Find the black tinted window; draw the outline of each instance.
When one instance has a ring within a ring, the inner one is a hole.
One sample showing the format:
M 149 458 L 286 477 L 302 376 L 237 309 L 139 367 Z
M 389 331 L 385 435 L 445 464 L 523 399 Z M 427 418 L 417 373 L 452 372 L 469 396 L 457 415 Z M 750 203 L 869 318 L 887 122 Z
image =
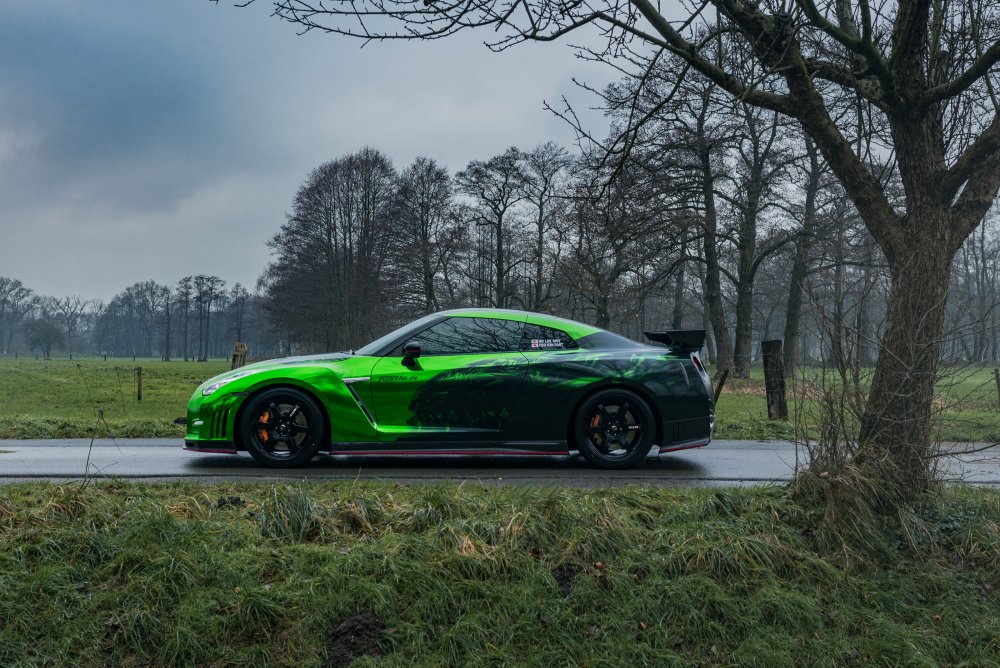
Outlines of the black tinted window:
M 577 344 L 569 335 L 562 331 L 553 328 L 530 324 L 525 326 L 524 335 L 521 340 L 520 350 L 527 351 L 560 350 L 579 348 Z
M 606 331 L 599 331 L 583 337 L 579 340 L 579 345 L 585 349 L 626 349 L 641 348 L 646 347 L 641 344 L 625 337 Z
M 421 345 L 421 355 L 430 355 L 509 352 L 518 350 L 518 345 L 522 338 L 524 324 L 516 321 L 484 318 L 474 318 L 456 317 L 436 324 L 416 336 Z

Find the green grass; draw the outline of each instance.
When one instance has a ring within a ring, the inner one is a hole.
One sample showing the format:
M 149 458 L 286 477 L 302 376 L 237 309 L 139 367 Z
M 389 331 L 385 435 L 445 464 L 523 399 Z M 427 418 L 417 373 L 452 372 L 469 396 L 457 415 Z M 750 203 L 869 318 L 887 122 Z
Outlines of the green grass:
M 203 363 L 141 359 L 103 360 L 99 358 L 39 360 L 0 359 L 0 396 L 5 397 L 4 409 L 0 415 L 0 438 L 71 438 L 109 435 L 105 422 L 115 437 L 182 437 L 185 428 L 172 422 L 186 415 L 186 404 L 196 387 L 206 379 L 228 369 L 229 362 L 216 360 Z M 143 368 L 143 399 L 138 402 L 135 381 L 135 367 Z M 103 412 L 104 422 L 98 420 L 98 410 Z
M 23 484 L 0 486 L 0 665 L 213 665 L 342 665 L 356 657 L 356 666 L 524 665 L 529 666 L 737 665 L 741 666 L 996 665 L 1000 660 L 1000 492 L 958 489 L 922 510 L 928 530 L 921 549 L 845 569 L 818 553 L 811 534 L 821 513 L 788 500 L 782 487 L 719 491 L 630 488 L 597 491 L 448 485 L 403 487 L 375 483 L 308 485 L 278 488 L 255 484 L 224 485 L 111 483 L 88 487 Z M 357 648 L 343 638 L 344 619 L 371 629 L 371 643 Z
M 84 438 L 92 436 L 141 437 L 183 437 L 184 427 L 172 421 L 185 415 L 187 400 L 202 381 L 229 368 L 228 361 L 215 360 L 205 363 L 151 360 L 56 359 L 51 361 L 0 358 L 0 396 L 5 397 L 4 411 L 0 412 L 0 438 Z M 991 367 L 946 371 L 939 385 L 940 418 L 935 436 L 944 441 L 1000 441 L 1000 411 Z M 750 379 L 728 379 L 717 408 L 716 438 L 786 439 L 795 437 L 793 424 L 767 420 L 762 369 L 753 367 Z M 138 366 L 143 367 L 143 401 L 137 401 L 134 370 Z M 806 368 L 795 382 L 815 378 L 819 371 Z M 805 424 L 808 428 L 813 401 L 804 400 Z M 104 421 L 98 420 L 97 411 L 103 411 Z
M 936 409 L 934 436 L 938 441 L 955 442 L 1000 442 L 1000 406 L 992 367 L 942 368 L 937 388 Z M 762 367 L 752 367 L 750 379 L 728 379 L 717 406 L 716 438 L 753 439 L 790 439 L 796 437 L 793 423 L 768 420 Z M 815 426 L 818 421 L 818 404 L 809 394 L 815 392 L 821 370 L 805 367 L 788 382 L 789 413 L 800 412 L 802 427 L 815 437 Z M 805 394 L 796 405 L 796 386 L 805 389 Z

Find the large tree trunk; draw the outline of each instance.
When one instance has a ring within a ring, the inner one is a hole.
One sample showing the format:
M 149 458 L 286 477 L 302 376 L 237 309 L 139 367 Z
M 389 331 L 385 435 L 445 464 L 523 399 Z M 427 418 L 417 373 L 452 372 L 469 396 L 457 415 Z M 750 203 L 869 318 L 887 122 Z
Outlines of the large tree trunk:
M 705 224 L 704 246 L 706 294 L 705 298 L 713 333 L 716 343 L 715 372 L 717 376 L 732 366 L 733 362 L 732 344 L 726 323 L 725 311 L 722 299 L 721 276 L 717 244 L 717 213 L 715 203 L 714 181 L 712 175 L 709 149 L 705 147 L 701 152 L 702 172 L 702 191 L 705 207 Z
M 759 208 L 759 192 L 761 177 L 756 171 L 751 181 L 745 209 L 742 214 L 739 236 L 738 268 L 736 288 L 737 292 L 736 309 L 735 345 L 733 353 L 735 371 L 734 376 L 740 378 L 749 378 L 752 355 L 753 309 L 754 256 L 756 252 L 757 232 L 757 212 Z
M 936 228 L 914 243 L 909 244 L 910 252 L 901 257 L 889 255 L 891 282 L 885 332 L 859 434 L 860 453 L 857 462 L 883 480 L 887 488 L 905 496 L 911 496 L 925 488 L 930 481 L 929 457 L 930 453 L 934 384 L 938 367 L 941 338 L 953 255 L 953 245 L 947 237 L 947 224 L 920 226 Z
M 783 363 L 785 372 L 788 377 L 793 377 L 799 360 L 801 316 L 804 284 L 808 271 L 808 251 L 811 244 L 816 214 L 816 199 L 819 189 L 820 170 L 819 153 L 814 143 L 807 136 L 805 142 L 809 165 L 808 179 L 806 183 L 802 228 L 799 236 L 795 243 L 795 251 L 790 279 L 789 294 L 786 306 L 783 353 Z

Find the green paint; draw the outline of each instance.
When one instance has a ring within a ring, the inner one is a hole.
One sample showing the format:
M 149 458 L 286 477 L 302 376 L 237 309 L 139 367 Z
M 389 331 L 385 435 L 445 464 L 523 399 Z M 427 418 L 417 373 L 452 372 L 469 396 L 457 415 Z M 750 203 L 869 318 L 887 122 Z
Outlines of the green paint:
M 661 417 L 667 412 L 660 404 L 672 403 L 670 420 L 709 415 L 712 405 L 702 384 L 690 381 L 699 378 L 687 355 L 677 356 L 662 348 L 644 347 L 592 326 L 552 316 L 510 310 L 466 309 L 434 314 L 399 329 L 352 353 L 338 353 L 264 361 L 213 377 L 197 388 L 188 405 L 188 444 L 195 447 L 228 448 L 239 433 L 240 407 L 247 396 L 274 385 L 294 386 L 313 395 L 329 416 L 331 441 L 340 449 L 375 449 L 379 443 L 415 447 L 422 443 L 453 443 L 455 448 L 477 442 L 546 442 L 545 451 L 565 450 L 569 423 L 573 409 L 592 388 L 612 383 L 627 386 L 647 397 Z M 512 347 L 516 350 L 462 354 L 432 354 L 434 350 L 454 350 L 456 333 L 467 332 L 486 348 Z M 411 339 L 419 340 L 425 333 L 424 353 L 412 363 L 405 363 L 400 346 Z M 613 348 L 596 350 L 577 343 L 589 337 Z M 485 319 L 458 327 L 455 319 Z M 564 333 L 558 339 L 544 334 L 549 329 Z M 511 325 L 488 325 L 492 319 L 515 324 Z M 206 397 L 203 393 L 209 387 L 218 388 Z

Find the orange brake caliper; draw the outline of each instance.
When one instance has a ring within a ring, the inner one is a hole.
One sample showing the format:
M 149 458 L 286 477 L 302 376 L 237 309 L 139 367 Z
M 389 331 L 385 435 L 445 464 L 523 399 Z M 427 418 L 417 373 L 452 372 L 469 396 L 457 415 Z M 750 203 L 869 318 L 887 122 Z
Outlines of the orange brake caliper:
M 269 439 L 269 432 L 265 429 L 258 429 L 258 435 L 262 442 L 267 442 Z M 270 422 L 270 411 L 266 410 L 260 417 L 259 422 L 266 424 Z

